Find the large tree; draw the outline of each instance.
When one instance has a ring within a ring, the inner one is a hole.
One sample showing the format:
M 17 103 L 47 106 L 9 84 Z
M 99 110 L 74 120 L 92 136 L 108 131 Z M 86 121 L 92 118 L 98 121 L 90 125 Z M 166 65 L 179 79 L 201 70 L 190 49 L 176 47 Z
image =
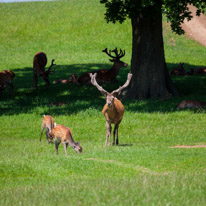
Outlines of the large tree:
M 185 18 L 191 21 L 192 15 L 188 8 L 188 4 L 192 4 L 198 9 L 196 14 L 199 15 L 204 12 L 206 5 L 205 0 L 198 1 L 192 0 L 100 0 L 100 3 L 105 4 L 106 10 L 105 17 L 108 22 L 116 23 L 117 21 L 121 23 L 127 18 L 131 19 L 132 31 L 132 47 L 131 70 L 133 77 L 130 86 L 125 90 L 124 94 L 126 98 L 163 98 L 172 95 L 177 95 L 178 93 L 171 80 L 166 65 L 165 59 L 163 38 L 162 29 L 162 16 L 164 13 L 171 24 L 171 27 L 174 32 L 178 34 L 183 34 L 184 32 L 181 26 Z

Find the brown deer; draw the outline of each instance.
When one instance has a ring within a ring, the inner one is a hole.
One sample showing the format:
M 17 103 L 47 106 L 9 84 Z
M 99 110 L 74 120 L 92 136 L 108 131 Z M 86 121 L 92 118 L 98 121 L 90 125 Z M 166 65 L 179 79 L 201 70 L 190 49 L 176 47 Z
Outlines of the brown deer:
M 15 76 L 15 74 L 10 70 L 4 70 L 0 72 L 0 90 L 3 91 L 7 86 L 8 85 L 9 85 L 11 90 L 13 90 L 14 86 L 13 87 L 13 82 L 12 82 Z
M 41 140 L 44 129 L 46 129 L 46 135 L 48 144 L 52 142 L 52 138 L 49 134 L 52 130 L 54 127 L 54 120 L 52 116 L 48 115 L 43 115 L 43 118 L 41 131 L 40 142 Z
M 128 86 L 132 77 L 132 74 L 130 73 L 129 72 L 128 77 L 126 83 L 122 86 L 110 93 L 105 90 L 100 86 L 98 84 L 96 80 L 97 73 L 94 74 L 90 74 L 91 79 L 91 83 L 106 97 L 106 103 L 103 108 L 102 112 L 106 119 L 106 127 L 107 129 L 105 146 L 107 146 L 108 138 L 109 136 L 109 145 L 111 145 L 111 132 L 112 128 L 111 126 L 112 122 L 114 124 L 113 139 L 113 145 L 115 145 L 115 134 L 116 136 L 116 145 L 120 144 L 119 143 L 118 138 L 118 129 L 124 114 L 124 107 L 120 100 L 119 100 L 115 97 L 120 94 L 124 88 L 125 89 Z
M 110 49 L 109 53 L 106 47 L 105 49 L 101 51 L 105 53 L 110 57 L 111 57 L 110 61 L 114 63 L 112 68 L 108 70 L 106 69 L 102 69 L 92 72 L 87 72 L 78 77 L 74 74 L 71 75 L 69 79 L 70 82 L 82 85 L 89 84 L 91 83 L 90 74 L 90 73 L 95 74 L 93 73 L 97 73 L 96 81 L 99 83 L 111 83 L 115 81 L 120 69 L 120 68 L 129 66 L 128 65 L 128 64 L 120 60 L 121 58 L 125 56 L 125 51 L 123 52 L 120 48 L 120 50 L 119 54 L 117 48 L 111 51 Z M 111 54 L 112 52 L 116 55 L 115 56 Z
M 185 64 L 180 62 L 177 69 L 173 69 L 170 73 L 170 75 L 181 76 L 185 75 L 186 73 L 186 72 L 183 66 L 185 66 L 183 65 Z
M 38 77 L 42 77 L 43 81 L 44 81 L 46 86 L 50 86 L 49 75 L 50 74 L 55 72 L 55 70 L 51 70 L 51 68 L 55 65 L 54 62 L 55 61 L 53 58 L 50 66 L 47 71 L 46 69 L 45 71 L 45 67 L 47 63 L 47 57 L 45 53 L 43 52 L 37 52 L 34 57 L 33 60 L 33 71 L 34 75 L 33 77 L 34 83 L 34 87 L 37 88 L 38 86 Z
M 57 124 L 56 126 L 56 123 L 53 129 L 50 133 L 50 135 L 53 139 L 54 137 L 55 149 L 55 153 L 57 156 L 58 152 L 58 148 L 60 143 L 62 143 L 64 147 L 65 153 L 66 156 L 67 154 L 67 148 L 69 144 L 77 153 L 81 153 L 82 152 L 82 148 L 79 143 L 80 142 L 74 142 L 72 135 L 72 133 L 71 129 L 62 125 Z
M 204 102 L 203 102 L 196 100 L 184 100 L 182 101 L 178 104 L 176 108 L 179 109 L 188 109 L 186 108 L 193 109 L 198 109 L 206 106 L 206 103 Z

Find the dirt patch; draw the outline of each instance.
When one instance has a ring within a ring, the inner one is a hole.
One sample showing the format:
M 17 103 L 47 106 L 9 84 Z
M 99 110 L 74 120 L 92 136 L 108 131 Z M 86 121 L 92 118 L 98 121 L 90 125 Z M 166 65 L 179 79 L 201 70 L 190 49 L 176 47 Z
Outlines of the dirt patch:
M 206 47 L 206 15 L 205 17 L 202 13 L 199 17 L 197 16 L 196 15 L 196 10 L 197 10 L 193 5 L 192 7 L 190 4 L 189 9 L 192 13 L 193 17 L 191 21 L 190 21 L 185 20 L 183 25 L 182 23 L 183 30 L 184 29 L 187 36 L 197 41 L 201 44 Z
M 206 148 L 206 145 L 176 145 L 178 146 L 168 147 L 171 148 L 189 148 L 187 149 L 196 148 Z

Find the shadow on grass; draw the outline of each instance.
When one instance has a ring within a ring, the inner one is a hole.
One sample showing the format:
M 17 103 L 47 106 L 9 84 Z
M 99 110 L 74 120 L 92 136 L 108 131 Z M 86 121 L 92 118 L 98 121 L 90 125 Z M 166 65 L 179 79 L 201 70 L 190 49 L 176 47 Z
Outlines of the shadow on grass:
M 39 89 L 37 90 L 32 89 L 33 73 L 32 68 L 14 69 L 16 76 L 14 83 L 15 89 L 13 95 L 9 95 L 8 91 L 4 91 L 0 101 L 0 115 L 8 115 L 26 113 L 36 112 L 38 107 L 48 114 L 55 115 L 68 115 L 87 110 L 87 109 L 94 108 L 101 111 L 105 101 L 98 90 L 93 85 L 82 86 L 71 84 L 53 84 L 49 87 L 45 89 L 43 80 L 39 78 Z M 126 110 L 134 112 L 174 112 L 177 104 L 184 99 L 197 99 L 202 101 L 206 101 L 205 90 L 206 92 L 206 76 L 184 76 L 182 77 L 172 77 L 174 83 L 177 88 L 183 95 L 178 98 L 173 98 L 166 100 L 146 100 L 142 101 L 132 100 L 123 100 Z M 67 80 L 72 73 L 79 75 L 87 71 L 94 71 L 100 69 L 110 69 L 112 65 L 110 64 L 74 64 L 72 65 L 59 65 L 55 66 L 56 72 L 50 76 L 50 81 L 60 78 Z M 130 68 L 121 68 L 116 83 L 101 85 L 108 91 L 112 91 L 117 88 L 125 82 Z M 51 102 L 63 102 L 67 104 L 61 107 L 53 106 L 49 106 Z M 177 67 L 177 64 L 168 64 L 170 69 Z M 193 66 L 187 65 L 188 68 Z

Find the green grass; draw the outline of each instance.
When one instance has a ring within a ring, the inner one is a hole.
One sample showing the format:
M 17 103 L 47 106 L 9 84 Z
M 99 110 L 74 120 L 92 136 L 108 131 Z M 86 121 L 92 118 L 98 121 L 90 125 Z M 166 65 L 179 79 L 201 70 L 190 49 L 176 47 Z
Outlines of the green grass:
M 182 99 L 197 99 L 205 101 L 206 78 L 202 76 L 178 77 L 173 78 L 174 83 L 181 93 L 181 97 L 164 100 L 146 100 L 142 101 L 130 100 L 123 100 L 126 109 L 124 117 L 119 129 L 120 147 L 104 147 L 106 131 L 105 120 L 101 112 L 105 101 L 94 86 L 62 85 L 52 85 L 48 88 L 44 88 L 44 83 L 39 79 L 40 86 L 38 91 L 31 89 L 32 83 L 32 61 L 34 54 L 38 51 L 46 52 L 50 63 L 52 58 L 56 59 L 56 73 L 51 77 L 51 81 L 58 78 L 67 78 L 73 73 L 79 74 L 85 71 L 94 70 L 101 68 L 110 68 L 111 64 L 101 50 L 107 47 L 111 49 L 118 47 L 126 50 L 126 55 L 123 60 L 130 64 L 131 52 L 131 25 L 128 20 L 123 24 L 107 24 L 104 18 L 104 7 L 100 5 L 98 0 L 65 1 L 0 4 L 0 69 L 12 69 L 16 75 L 14 81 L 15 89 L 12 95 L 6 90 L 3 94 L 0 101 L 0 205 L 127 205 L 205 205 L 206 193 L 205 157 L 206 152 L 205 148 L 187 149 L 170 148 L 176 145 L 206 145 L 205 110 L 196 110 L 176 111 L 175 107 Z M 164 22 L 164 31 L 165 53 L 169 70 L 177 66 L 180 61 L 185 63 L 186 69 L 206 65 L 206 58 L 205 48 L 197 43 L 182 36 L 177 36 L 170 31 L 168 24 Z M 55 157 L 53 144 L 47 145 L 45 134 L 42 142 L 39 142 L 42 118 L 43 113 L 52 115 L 57 123 L 62 124 L 71 128 L 75 141 L 79 141 L 84 150 L 80 156 L 69 146 L 67 158 L 64 154 L 62 144 L 59 148 L 59 155 Z M 123 84 L 129 71 L 129 67 L 120 71 L 117 84 L 103 85 L 109 92 Z M 68 104 L 61 107 L 49 106 L 50 102 L 65 102 Z

